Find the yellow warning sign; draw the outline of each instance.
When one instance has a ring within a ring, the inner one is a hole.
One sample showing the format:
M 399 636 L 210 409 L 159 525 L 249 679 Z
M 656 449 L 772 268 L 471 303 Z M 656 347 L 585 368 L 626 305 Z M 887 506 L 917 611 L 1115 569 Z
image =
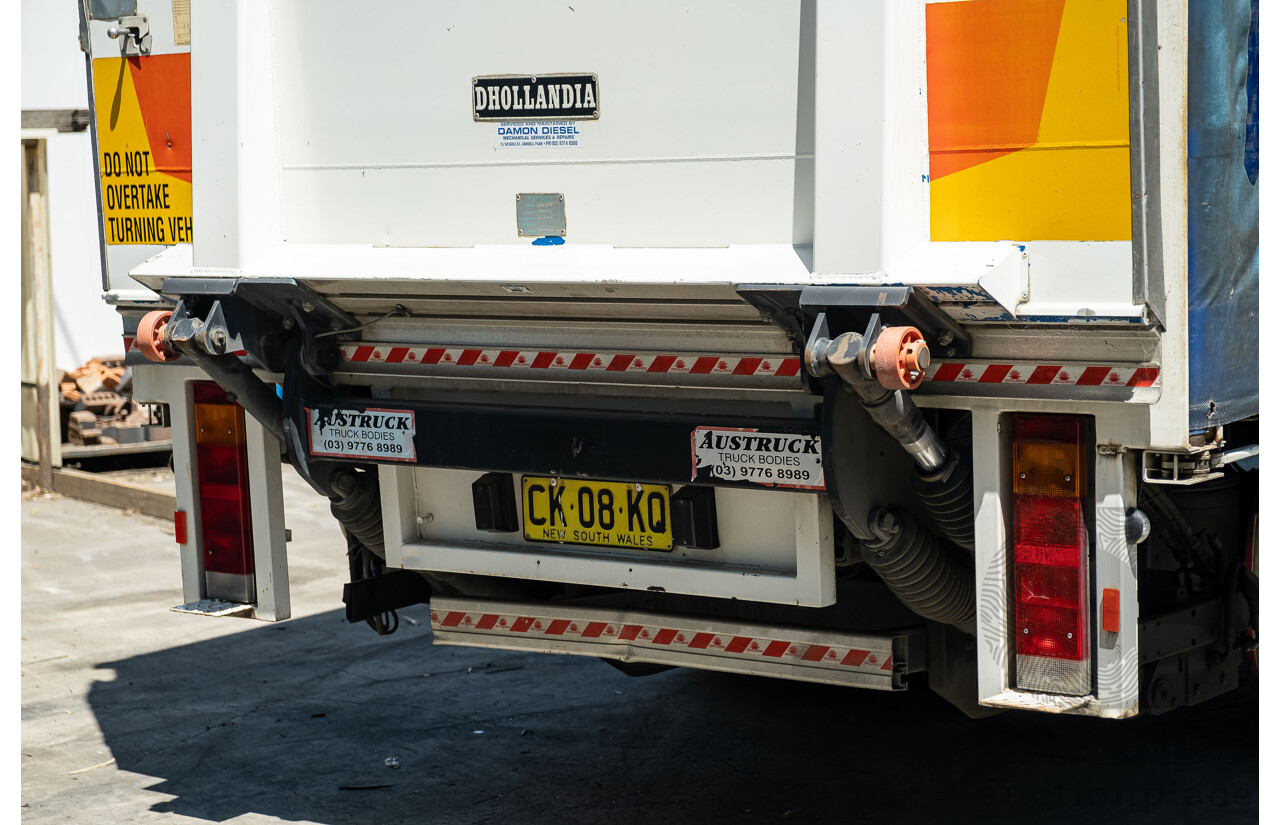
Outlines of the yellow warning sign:
M 93 67 L 102 217 L 107 244 L 150 244 L 167 245 L 192 242 L 191 126 L 190 121 L 190 54 L 174 54 L 140 57 L 95 59 Z

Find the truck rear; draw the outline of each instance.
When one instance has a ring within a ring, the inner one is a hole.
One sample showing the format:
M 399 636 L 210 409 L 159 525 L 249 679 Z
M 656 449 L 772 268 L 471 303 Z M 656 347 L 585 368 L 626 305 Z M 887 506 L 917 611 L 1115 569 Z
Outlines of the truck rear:
M 172 419 L 185 611 L 282 619 L 289 615 L 280 465 L 287 461 L 326 498 L 346 537 L 352 578 L 343 593 L 348 619 L 391 633 L 399 607 L 430 601 L 435 642 L 601 657 L 632 673 L 678 665 L 896 691 L 924 682 L 972 716 L 1011 707 L 1119 718 L 1200 702 L 1232 689 L 1257 638 L 1257 364 L 1257 282 L 1257 5 L 1242 1 L 1163 5 L 1140 0 L 902 2 L 665 0 L 647 3 L 387 2 L 359 11 L 328 1 L 92 0 L 81 26 L 94 102 L 107 298 L 121 312 L 139 399 L 166 404 Z

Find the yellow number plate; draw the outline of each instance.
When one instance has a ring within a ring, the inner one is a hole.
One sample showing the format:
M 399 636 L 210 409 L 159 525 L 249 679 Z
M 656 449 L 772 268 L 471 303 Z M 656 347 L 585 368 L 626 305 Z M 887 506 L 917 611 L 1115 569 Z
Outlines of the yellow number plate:
M 523 534 L 526 540 L 636 549 L 667 551 L 673 550 L 669 486 L 661 485 L 523 476 L 522 484 Z

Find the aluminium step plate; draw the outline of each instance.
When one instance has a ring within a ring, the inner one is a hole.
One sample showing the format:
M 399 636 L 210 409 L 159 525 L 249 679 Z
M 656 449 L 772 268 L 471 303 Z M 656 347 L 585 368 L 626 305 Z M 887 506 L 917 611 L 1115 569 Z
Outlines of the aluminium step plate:
M 169 609 L 174 612 L 218 617 L 219 616 L 248 615 L 255 609 L 255 605 L 228 601 L 217 599 L 207 599 L 172 607 Z

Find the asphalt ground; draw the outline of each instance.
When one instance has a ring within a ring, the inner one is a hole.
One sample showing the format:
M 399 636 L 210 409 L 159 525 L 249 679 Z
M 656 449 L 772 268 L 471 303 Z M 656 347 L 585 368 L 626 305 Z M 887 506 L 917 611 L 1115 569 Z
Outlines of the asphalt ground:
M 403 610 L 400 631 L 388 638 L 344 621 L 341 606 L 345 544 L 323 501 L 286 469 L 286 505 L 294 618 L 281 624 L 180 615 L 167 610 L 182 599 L 172 524 L 58 496 L 24 497 L 22 519 L 21 798 L 23 823 L 311 822 L 316 823 L 730 823 L 799 822 L 1241 823 L 1258 821 L 1258 692 L 1253 686 L 1195 708 L 1121 722 L 1017 712 L 972 722 L 921 686 L 896 695 L 680 669 L 635 680 L 593 659 L 432 646 L 427 607 Z

